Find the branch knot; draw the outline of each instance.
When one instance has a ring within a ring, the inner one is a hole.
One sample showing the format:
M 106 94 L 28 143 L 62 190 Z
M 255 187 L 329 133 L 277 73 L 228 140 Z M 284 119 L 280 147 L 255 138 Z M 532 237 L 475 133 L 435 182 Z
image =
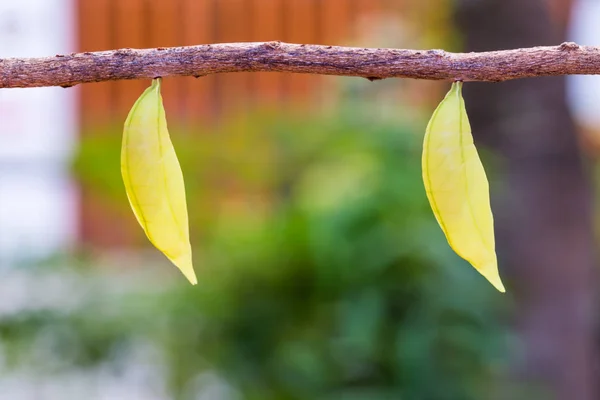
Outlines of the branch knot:
M 574 42 L 563 42 L 559 47 L 560 50 L 563 51 L 570 51 L 579 50 L 580 46 Z

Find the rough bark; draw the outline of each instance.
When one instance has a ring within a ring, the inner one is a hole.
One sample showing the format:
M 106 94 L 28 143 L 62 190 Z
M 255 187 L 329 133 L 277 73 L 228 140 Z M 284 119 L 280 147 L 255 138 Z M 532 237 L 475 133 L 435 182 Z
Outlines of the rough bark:
M 233 72 L 285 72 L 364 77 L 372 80 L 396 77 L 435 80 L 492 81 L 498 82 L 520 78 L 574 74 L 600 74 L 600 47 L 586 47 L 571 43 L 564 43 L 558 46 L 536 47 L 478 53 L 452 53 L 441 50 L 418 50 L 359 48 L 314 45 L 290 44 L 279 42 L 215 44 L 182 47 L 143 49 L 123 49 L 108 51 L 77 53 L 41 58 L 10 58 L 0 59 L 0 88 L 15 88 L 53 86 L 67 87 L 83 83 L 174 76 L 201 76 L 211 74 Z
M 509 279 L 507 289 L 515 295 L 516 323 L 523 345 L 515 355 L 515 376 L 519 380 L 544 384 L 554 395 L 543 397 L 561 400 L 590 400 L 598 398 L 597 381 L 594 376 L 596 349 L 594 338 L 594 297 L 595 286 L 590 183 L 585 175 L 573 124 L 565 99 L 565 78 L 555 77 L 507 82 L 495 85 L 469 84 L 465 89 L 465 99 L 471 120 L 476 142 L 488 145 L 505 159 L 497 175 L 498 181 L 492 181 L 500 263 Z M 481 0 L 477 2 L 462 0 L 457 14 L 459 25 L 465 36 L 467 50 L 480 51 L 493 48 L 530 46 L 561 41 L 561 28 L 551 24 L 546 0 Z

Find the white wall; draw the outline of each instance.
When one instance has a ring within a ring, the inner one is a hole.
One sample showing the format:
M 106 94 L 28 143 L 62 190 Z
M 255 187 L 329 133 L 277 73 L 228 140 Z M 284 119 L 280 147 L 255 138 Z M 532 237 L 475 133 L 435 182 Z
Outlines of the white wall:
M 33 260 L 49 256 L 70 246 L 75 239 L 77 222 L 76 192 L 69 179 L 68 168 L 76 138 L 76 89 L 35 88 L 31 89 L 0 89 L 0 266 L 11 265 L 18 261 Z M 74 9 L 73 0 L 24 0 L 12 1 L 0 0 L 0 57 L 25 57 L 48 56 L 75 50 Z
M 572 110 L 577 120 L 589 127 L 600 127 L 600 76 L 579 76 L 569 76 L 567 79 L 568 99 Z M 574 6 L 570 27 L 569 36 L 569 40 L 581 45 L 587 45 L 596 46 L 600 45 L 600 0 L 576 0 Z

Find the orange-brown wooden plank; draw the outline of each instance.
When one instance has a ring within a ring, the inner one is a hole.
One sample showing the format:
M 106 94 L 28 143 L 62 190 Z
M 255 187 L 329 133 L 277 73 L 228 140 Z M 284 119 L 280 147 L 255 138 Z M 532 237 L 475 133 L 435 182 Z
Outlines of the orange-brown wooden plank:
M 317 35 L 320 30 L 318 23 L 318 8 L 321 1 L 317 0 L 287 0 L 287 6 L 285 20 L 287 27 L 285 40 L 292 43 L 311 44 L 316 43 L 320 41 Z M 287 94 L 288 98 L 288 102 L 292 107 L 297 108 L 306 105 L 318 82 L 318 78 L 316 75 L 302 74 L 292 74 L 286 77 L 289 81 Z
M 284 22 L 282 21 L 283 9 L 285 0 L 251 0 L 252 11 L 251 41 L 280 41 L 284 40 Z M 256 73 L 252 75 L 252 87 L 253 97 L 259 106 L 271 107 L 277 105 L 282 100 L 283 78 L 283 74 L 277 73 Z
M 287 0 L 286 5 L 287 40 L 293 43 L 313 44 L 318 42 L 317 33 L 319 27 L 317 26 L 318 20 L 317 13 L 320 1 L 316 0 Z
M 371 23 L 374 23 L 373 19 L 382 11 L 382 4 L 381 0 L 354 0 L 354 9 L 353 7 L 354 14 L 352 17 L 352 29 L 351 35 L 354 40 L 359 39 L 358 36 L 365 35 L 368 28 Z
M 112 41 L 111 23 L 113 10 L 111 0 L 100 0 L 94 1 L 78 0 L 78 23 L 79 51 L 88 51 L 107 50 L 113 48 Z M 108 126 L 112 121 L 112 83 L 105 82 L 81 85 L 80 92 L 80 112 L 81 130 L 84 135 L 97 134 L 104 132 L 102 128 Z M 78 235 L 81 242 L 94 246 L 101 245 L 106 237 L 105 232 L 99 229 L 98 220 L 110 220 L 97 195 L 80 186 L 80 202 Z
M 222 42 L 234 42 L 247 41 L 251 30 L 250 25 L 249 11 L 251 10 L 250 3 L 246 0 L 226 0 L 217 2 L 216 17 L 217 30 L 218 34 L 217 41 Z M 224 114 L 235 113 L 239 112 L 248 107 L 250 82 L 250 77 L 248 73 L 236 73 L 221 75 L 217 78 L 219 94 L 218 96 L 219 106 L 219 111 Z
M 84 245 L 96 248 L 123 248 L 142 244 L 148 245 L 141 230 L 132 213 L 128 208 L 127 200 L 123 198 L 125 204 L 118 205 L 108 202 L 95 191 L 83 185 L 80 189 L 80 219 L 81 223 L 80 240 Z
M 167 47 L 180 45 L 183 30 L 181 18 L 181 1 L 169 0 L 154 0 L 150 1 L 146 1 L 148 9 L 147 14 L 150 18 L 146 22 L 148 27 L 147 31 L 149 36 L 149 47 Z M 184 111 L 182 105 L 182 94 L 183 83 L 181 78 L 165 78 L 162 87 L 162 94 L 168 119 L 171 125 L 180 125 L 180 118 Z
M 350 14 L 352 8 L 349 0 L 328 0 L 320 3 L 321 7 L 320 14 L 321 12 L 320 25 L 324 43 L 330 45 L 342 46 L 351 44 L 352 40 L 351 36 L 352 30 L 351 26 L 352 22 L 352 17 Z M 326 77 L 320 76 L 320 95 L 321 106 L 326 108 L 335 107 L 340 95 L 338 83 L 338 78 Z
M 110 49 L 110 0 L 97 0 L 91 1 L 83 0 L 79 0 L 77 4 L 78 8 L 78 36 L 79 40 L 78 51 L 91 51 L 106 50 Z M 95 126 L 105 124 L 110 120 L 111 100 L 110 83 L 105 82 L 103 83 L 97 83 L 81 85 L 79 94 L 80 100 L 81 126 L 84 133 L 89 131 Z
M 209 120 L 214 112 L 212 106 L 214 89 L 216 82 L 214 74 L 196 79 L 192 77 L 182 78 L 183 85 L 184 105 L 184 111 L 183 116 L 188 127 L 196 126 Z M 213 0 L 183 0 L 182 9 L 183 39 L 181 45 L 192 45 L 205 44 L 213 42 L 213 34 L 215 27 L 215 22 L 213 18 Z
M 144 0 L 127 0 L 118 2 L 115 8 L 114 23 L 112 27 L 114 31 L 114 44 L 115 48 L 143 48 L 145 44 L 144 33 L 145 35 L 144 22 Z M 114 82 L 116 95 L 114 100 L 115 116 L 118 122 L 124 121 L 129 111 L 136 100 L 150 83 L 149 81 L 143 80 L 120 81 Z
M 329 0 L 320 2 L 322 15 L 321 20 L 322 24 L 321 27 L 323 34 L 323 38 L 328 45 L 344 45 L 349 38 L 348 34 L 350 33 L 350 5 L 349 0 Z

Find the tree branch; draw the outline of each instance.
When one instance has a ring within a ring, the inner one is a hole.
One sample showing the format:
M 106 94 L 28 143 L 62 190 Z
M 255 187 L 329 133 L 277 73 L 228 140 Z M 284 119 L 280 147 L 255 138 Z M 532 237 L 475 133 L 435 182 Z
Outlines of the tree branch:
M 451 53 L 440 50 L 416 50 L 361 48 L 295 44 L 276 42 L 214 44 L 182 47 L 143 49 L 124 49 L 108 51 L 77 53 L 41 58 L 12 58 L 0 59 L 0 88 L 16 88 L 54 86 L 68 87 L 83 83 L 174 76 L 193 76 L 198 77 L 210 74 L 232 72 L 283 72 L 362 77 L 372 80 L 392 77 L 437 80 L 490 81 L 496 82 L 520 78 L 577 74 L 600 74 L 600 47 L 579 46 L 574 43 L 564 43 L 558 46 L 529 48 L 476 53 Z

